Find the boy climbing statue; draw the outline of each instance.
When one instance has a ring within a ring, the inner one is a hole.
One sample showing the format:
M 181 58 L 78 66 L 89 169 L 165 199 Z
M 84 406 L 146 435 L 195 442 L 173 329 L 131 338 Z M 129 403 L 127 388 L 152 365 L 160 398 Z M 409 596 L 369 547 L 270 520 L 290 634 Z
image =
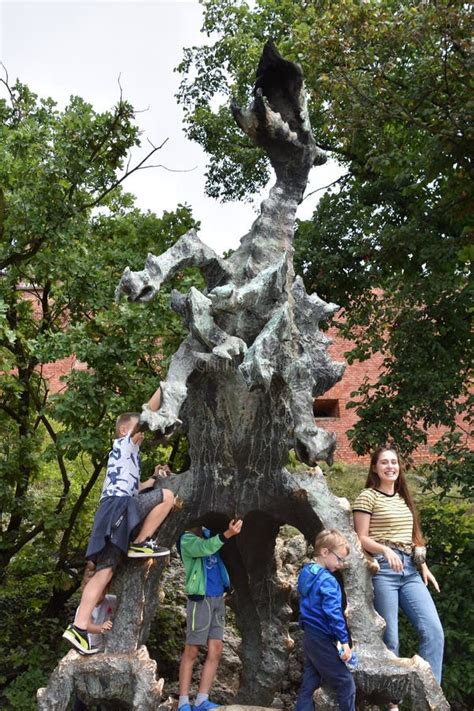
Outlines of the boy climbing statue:
M 68 626 L 63 635 L 81 654 L 94 654 L 99 650 L 91 647 L 87 632 L 92 612 L 104 593 L 123 554 L 133 558 L 167 556 L 170 550 L 157 545 L 152 537 L 174 506 L 174 495 L 170 490 L 164 489 L 155 478 L 140 483 L 140 464 L 139 449 L 144 437 L 144 433 L 139 431 L 139 413 L 128 412 L 118 416 L 116 424 L 116 437 L 109 455 L 105 479 L 85 559 L 95 562 L 96 568 L 95 573 L 84 588 L 74 623 Z M 148 408 L 153 411 L 159 410 L 161 402 L 161 390 L 159 387 L 148 403 Z

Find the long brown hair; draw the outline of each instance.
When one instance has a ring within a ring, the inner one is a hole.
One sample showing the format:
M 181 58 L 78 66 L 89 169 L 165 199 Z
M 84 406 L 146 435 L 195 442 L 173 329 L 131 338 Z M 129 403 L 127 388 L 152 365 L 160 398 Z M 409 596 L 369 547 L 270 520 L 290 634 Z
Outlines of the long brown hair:
M 384 444 L 380 446 L 372 453 L 368 476 L 366 482 L 366 488 L 378 489 L 380 486 L 380 478 L 374 469 L 382 452 L 387 451 L 393 452 L 397 457 L 399 468 L 399 475 L 394 486 L 394 491 L 402 497 L 413 515 L 413 541 L 415 545 L 421 546 L 425 543 L 422 532 L 416 507 L 408 488 L 404 473 L 404 467 L 397 448 L 393 445 Z

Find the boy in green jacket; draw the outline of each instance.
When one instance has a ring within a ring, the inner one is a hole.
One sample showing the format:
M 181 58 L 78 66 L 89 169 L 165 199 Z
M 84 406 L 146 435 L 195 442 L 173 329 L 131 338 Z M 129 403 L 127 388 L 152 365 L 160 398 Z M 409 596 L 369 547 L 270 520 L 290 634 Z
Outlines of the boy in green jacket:
M 185 569 L 186 580 L 185 589 L 188 596 L 186 644 L 180 663 L 179 681 L 180 685 L 178 711 L 191 711 L 189 700 L 189 692 L 194 664 L 199 652 L 199 647 L 207 644 L 208 650 L 200 681 L 199 690 L 194 707 L 194 711 L 208 711 L 219 706 L 208 699 L 209 691 L 216 674 L 223 646 L 224 621 L 225 615 L 224 594 L 230 587 L 229 577 L 218 551 L 231 538 L 241 532 L 243 520 L 231 520 L 225 533 L 212 536 L 207 528 L 199 527 L 190 529 L 181 536 L 178 545 L 179 550 Z

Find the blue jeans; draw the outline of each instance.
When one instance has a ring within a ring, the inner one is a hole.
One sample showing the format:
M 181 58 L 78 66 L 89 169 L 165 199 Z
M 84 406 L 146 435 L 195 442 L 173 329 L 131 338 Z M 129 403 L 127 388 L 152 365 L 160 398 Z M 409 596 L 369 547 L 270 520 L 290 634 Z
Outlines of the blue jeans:
M 322 682 L 326 683 L 336 691 L 340 711 L 355 711 L 355 700 L 356 692 L 354 680 L 350 672 L 339 656 L 335 642 L 329 638 L 325 638 L 314 633 L 306 627 L 304 631 L 303 645 L 305 654 L 303 680 L 298 696 L 295 711 L 314 711 L 313 695 L 316 689 L 320 687 Z
M 383 555 L 374 555 L 380 566 L 380 571 L 373 576 L 374 596 L 374 606 L 377 611 L 384 619 L 386 623 L 384 641 L 389 650 L 399 656 L 398 617 L 398 608 L 400 607 L 413 625 L 419 637 L 419 655 L 429 663 L 437 682 L 441 683 L 442 668 L 444 645 L 444 634 L 436 608 L 431 596 L 420 575 L 415 567 L 411 556 L 396 549 L 396 552 L 403 562 L 404 568 L 401 573 L 393 571 Z

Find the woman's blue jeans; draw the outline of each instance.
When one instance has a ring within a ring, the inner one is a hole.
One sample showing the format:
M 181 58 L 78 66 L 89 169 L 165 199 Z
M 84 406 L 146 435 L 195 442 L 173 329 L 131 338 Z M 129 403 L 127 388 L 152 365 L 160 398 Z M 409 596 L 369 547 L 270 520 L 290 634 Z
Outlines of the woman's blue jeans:
M 374 595 L 374 606 L 378 613 L 384 618 L 386 625 L 384 640 L 387 647 L 398 656 L 399 652 L 398 619 L 398 608 L 400 607 L 416 629 L 419 639 L 419 655 L 429 663 L 437 681 L 441 683 L 442 668 L 444 645 L 444 634 L 436 608 L 431 596 L 420 575 L 415 567 L 411 556 L 396 549 L 396 552 L 403 562 L 404 568 L 401 573 L 392 570 L 383 555 L 375 555 L 381 570 L 373 576 Z

